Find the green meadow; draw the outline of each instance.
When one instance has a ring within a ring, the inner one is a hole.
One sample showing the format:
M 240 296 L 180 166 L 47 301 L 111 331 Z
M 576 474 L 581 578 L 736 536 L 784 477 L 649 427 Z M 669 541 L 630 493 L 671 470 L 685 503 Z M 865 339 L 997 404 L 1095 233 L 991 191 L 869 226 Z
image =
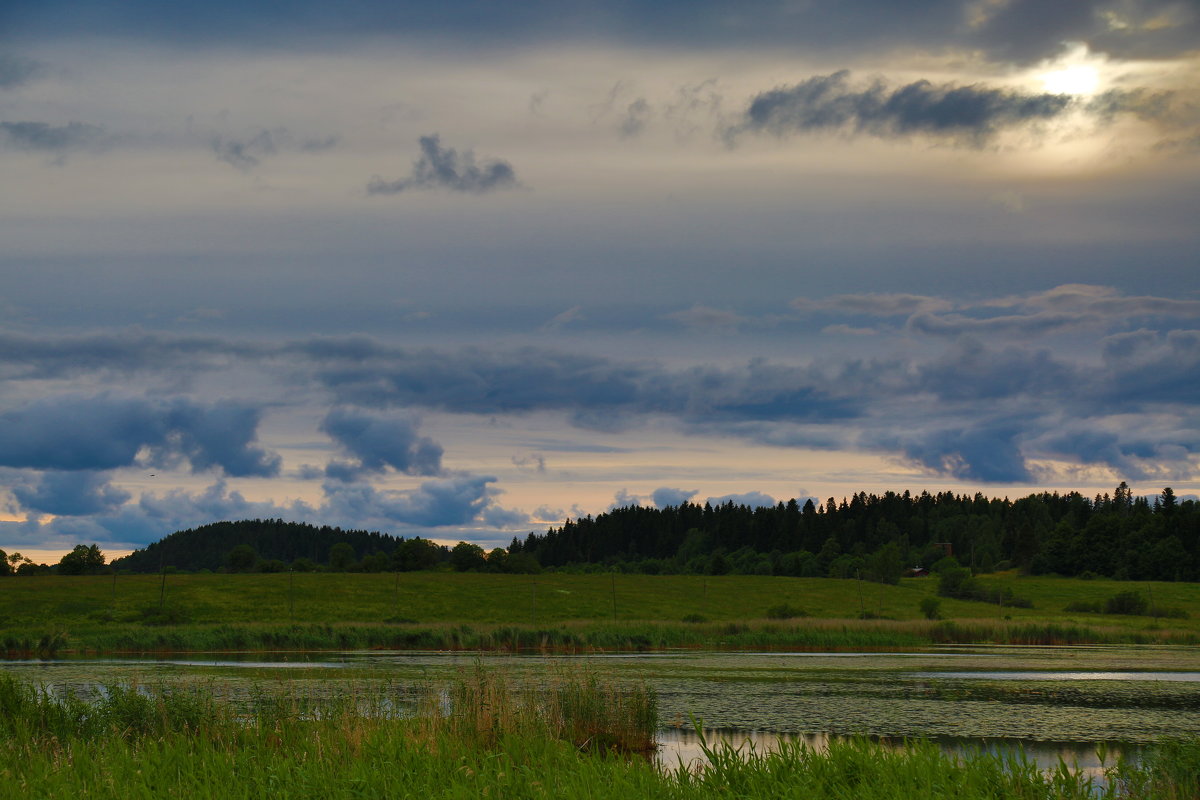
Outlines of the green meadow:
M 261 650 L 364 648 L 433 649 L 650 649 L 662 647 L 731 648 L 894 648 L 946 643 L 1080 644 L 1087 643 L 1195 643 L 1200 641 L 1200 584 L 1067 579 L 1001 573 L 979 578 L 984 587 L 1009 590 L 1032 603 L 1028 608 L 941 597 L 936 621 L 922 615 L 921 600 L 935 596 L 936 579 L 903 579 L 897 586 L 852 580 L 758 576 L 705 576 L 545 573 L 537 576 L 438 572 L 403 573 L 187 574 L 20 577 L 0 583 L 0 646 L 11 655 L 26 652 Z M 1102 604 L 1114 594 L 1136 590 L 1154 605 L 1182 616 L 1131 616 L 1066 611 L 1074 603 Z

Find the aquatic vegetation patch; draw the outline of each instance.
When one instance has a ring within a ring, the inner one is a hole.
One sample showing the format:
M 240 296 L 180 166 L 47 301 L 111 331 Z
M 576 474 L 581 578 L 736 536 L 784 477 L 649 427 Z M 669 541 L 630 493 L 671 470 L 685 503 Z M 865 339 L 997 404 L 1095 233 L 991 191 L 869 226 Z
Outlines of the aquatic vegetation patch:
M 832 742 L 823 750 L 788 741 L 769 752 L 704 741 L 705 765 L 662 768 L 618 742 L 635 743 L 657 724 L 655 697 L 584 674 L 549 672 L 540 693 L 522 696 L 503 673 L 469 669 L 447 685 L 431 686 L 414 717 L 386 691 L 360 695 L 332 692 L 313 698 L 264 689 L 247 707 L 224 704 L 202 690 L 172 692 L 135 686 L 111 686 L 91 697 L 55 694 L 0 675 L 0 796 L 54 798 L 190 797 L 232 799 L 284 796 L 298 798 L 405 797 L 778 798 L 879 800 L 906 797 L 976 800 L 1009 797 L 1031 800 L 1132 800 L 1136 798 L 1193 798 L 1200 787 L 1200 739 L 1169 742 L 1147 751 L 1140 762 L 1121 759 L 1106 769 L 1104 785 L 1064 763 L 1046 773 L 1020 753 L 947 753 L 926 740 L 890 746 L 862 738 Z

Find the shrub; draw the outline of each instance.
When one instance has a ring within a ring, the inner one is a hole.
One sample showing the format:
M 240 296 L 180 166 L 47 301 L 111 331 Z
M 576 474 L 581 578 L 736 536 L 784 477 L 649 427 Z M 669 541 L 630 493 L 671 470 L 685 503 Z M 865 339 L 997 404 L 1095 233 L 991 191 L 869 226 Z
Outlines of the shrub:
M 1104 613 L 1119 615 L 1146 615 L 1148 608 L 1148 604 L 1145 598 L 1137 591 L 1125 591 L 1110 597 L 1104 604 Z
M 1103 613 L 1116 615 L 1145 616 L 1172 618 L 1188 618 L 1187 612 L 1177 607 L 1152 606 L 1140 592 L 1130 590 L 1116 594 L 1103 602 L 1074 601 L 1063 608 L 1068 612 Z
M 925 618 L 931 620 L 936 620 L 941 618 L 940 612 L 941 600 L 935 597 L 924 597 L 919 604 L 919 609 Z

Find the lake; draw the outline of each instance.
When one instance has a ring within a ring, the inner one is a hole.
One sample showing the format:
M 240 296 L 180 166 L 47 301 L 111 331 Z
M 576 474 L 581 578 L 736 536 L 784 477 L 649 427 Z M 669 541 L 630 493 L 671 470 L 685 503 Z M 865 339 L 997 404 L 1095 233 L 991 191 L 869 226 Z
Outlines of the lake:
M 916 737 L 932 739 L 952 751 L 1022 749 L 1044 766 L 1053 766 L 1060 758 L 1089 771 L 1098 771 L 1097 742 L 1110 743 L 1109 753 L 1136 754 L 1138 747 L 1166 738 L 1200 732 L 1200 649 L 1177 647 L 991 647 L 971 646 L 905 653 L 769 653 L 679 652 L 577 656 L 511 655 L 428 652 L 363 652 L 197 657 L 173 659 L 111 658 L 0 662 L 4 671 L 59 691 L 91 691 L 105 683 L 134 682 L 150 686 L 203 685 L 233 701 L 263 687 L 298 693 L 391 692 L 402 705 L 424 688 L 477 665 L 506 671 L 515 683 L 534 690 L 552 670 L 582 667 L 604 678 L 649 684 L 658 694 L 662 724 L 660 761 L 665 764 L 690 763 L 701 756 L 697 723 L 707 736 L 767 749 L 782 738 L 798 738 L 818 748 L 834 737 L 864 735 L 887 742 Z

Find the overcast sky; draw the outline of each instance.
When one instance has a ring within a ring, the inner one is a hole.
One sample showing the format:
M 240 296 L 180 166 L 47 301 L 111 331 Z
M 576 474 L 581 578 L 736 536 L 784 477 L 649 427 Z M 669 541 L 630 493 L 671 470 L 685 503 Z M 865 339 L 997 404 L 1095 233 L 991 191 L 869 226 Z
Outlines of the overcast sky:
M 51 557 L 81 541 L 119 555 L 176 530 L 222 519 L 277 517 L 491 545 L 616 505 L 733 499 L 754 504 L 911 488 L 1019 496 L 1044 489 L 1101 492 L 1126 479 L 1137 493 L 1200 493 L 1200 2 L 1014 0 L 661 2 L 295 2 L 43 0 L 0 7 L 0 548 Z

